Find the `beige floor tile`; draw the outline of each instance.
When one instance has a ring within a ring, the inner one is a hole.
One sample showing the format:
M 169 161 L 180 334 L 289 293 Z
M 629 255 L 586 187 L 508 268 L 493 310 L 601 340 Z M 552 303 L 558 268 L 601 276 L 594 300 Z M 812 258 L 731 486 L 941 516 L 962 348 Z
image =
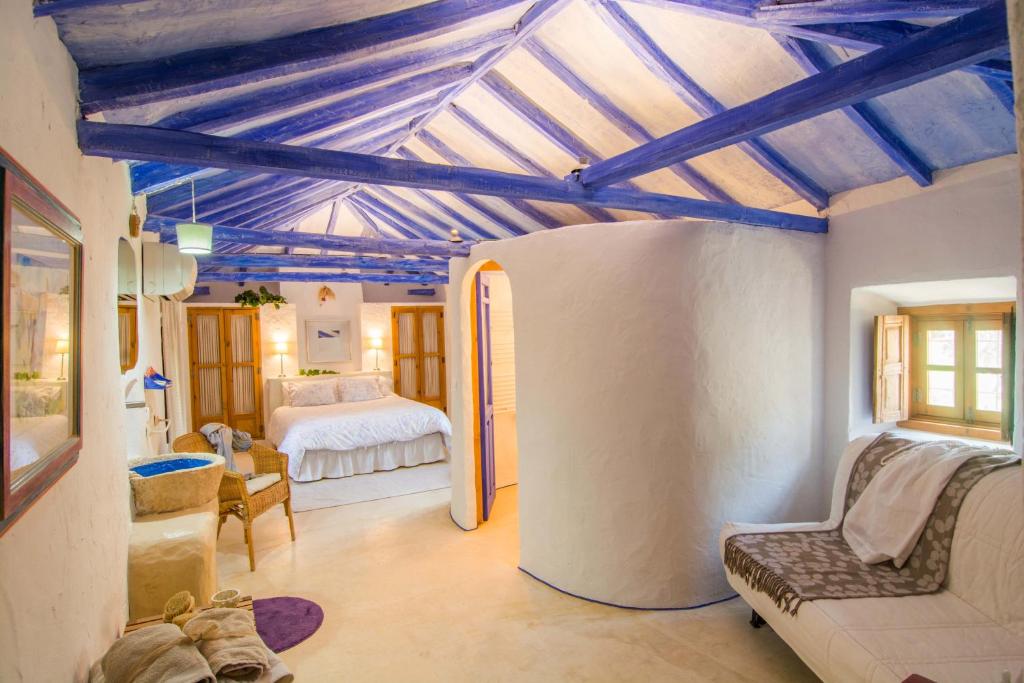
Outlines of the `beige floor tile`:
M 770 629 L 752 630 L 747 624 L 749 610 L 739 599 L 694 611 L 654 612 L 616 609 L 565 596 L 519 572 L 516 487 L 499 490 L 493 519 L 474 532 L 461 531 L 448 516 L 449 491 L 443 490 L 296 514 L 297 542 L 291 543 L 283 511 L 268 512 L 255 523 L 257 571 L 250 574 L 240 525 L 232 519 L 225 526 L 218 546 L 220 585 L 237 587 L 258 597 L 293 595 L 314 600 L 325 609 L 325 623 L 316 635 L 282 655 L 300 681 L 412 682 L 657 681 L 801 682 L 818 680 Z

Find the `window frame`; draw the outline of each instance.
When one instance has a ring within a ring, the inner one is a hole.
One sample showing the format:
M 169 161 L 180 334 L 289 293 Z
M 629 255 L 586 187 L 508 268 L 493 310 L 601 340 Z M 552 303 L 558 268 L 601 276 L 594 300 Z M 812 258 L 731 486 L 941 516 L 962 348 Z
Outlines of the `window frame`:
M 901 427 L 992 440 L 1009 441 L 1012 428 L 1014 322 L 1014 302 L 950 305 L 914 307 L 899 307 L 898 314 L 910 316 L 910 404 L 909 419 L 897 423 Z M 952 329 L 954 333 L 955 366 L 938 366 L 927 362 L 927 331 L 935 329 Z M 955 407 L 927 404 L 929 370 L 946 370 L 951 368 L 955 373 Z M 988 374 L 998 373 L 1002 379 L 1001 413 L 977 410 L 977 376 L 978 372 Z M 977 332 L 988 329 L 1001 331 L 1001 368 L 988 368 L 977 365 Z

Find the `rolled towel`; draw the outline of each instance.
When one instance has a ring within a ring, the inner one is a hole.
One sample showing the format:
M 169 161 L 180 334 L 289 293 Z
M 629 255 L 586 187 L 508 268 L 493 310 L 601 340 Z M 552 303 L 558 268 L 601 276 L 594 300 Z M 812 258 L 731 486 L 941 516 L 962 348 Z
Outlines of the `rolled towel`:
M 208 663 L 189 637 L 185 636 L 180 629 L 172 624 L 160 624 L 137 630 L 124 636 L 112 645 L 102 659 L 101 666 L 106 683 L 217 683 Z
M 246 610 L 234 608 L 213 608 L 200 613 L 184 625 L 183 632 L 194 641 L 216 676 L 232 679 L 256 679 L 263 675 L 270 667 L 267 649 L 256 631 L 252 613 Z

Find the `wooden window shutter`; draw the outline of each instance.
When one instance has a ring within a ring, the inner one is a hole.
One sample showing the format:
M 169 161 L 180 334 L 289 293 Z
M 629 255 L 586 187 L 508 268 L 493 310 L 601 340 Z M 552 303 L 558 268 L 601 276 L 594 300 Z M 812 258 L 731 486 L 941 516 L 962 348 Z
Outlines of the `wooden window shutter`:
M 1014 405 L 1014 393 L 1016 375 L 1015 364 L 1015 315 L 1011 313 L 1004 313 L 1002 318 L 1003 340 L 1003 366 L 1001 433 L 1002 440 L 1010 442 L 1013 436 L 1015 412 Z
M 875 348 L 873 394 L 873 423 L 893 422 L 910 419 L 910 315 L 885 315 L 875 317 Z

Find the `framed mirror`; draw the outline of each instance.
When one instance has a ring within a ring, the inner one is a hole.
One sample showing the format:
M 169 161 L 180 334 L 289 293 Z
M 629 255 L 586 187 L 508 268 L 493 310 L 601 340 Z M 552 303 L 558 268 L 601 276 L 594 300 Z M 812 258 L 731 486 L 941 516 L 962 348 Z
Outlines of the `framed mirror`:
M 118 247 L 118 295 L 117 299 L 119 352 L 121 373 L 125 374 L 136 366 L 138 358 L 137 274 L 135 252 L 130 243 L 124 238 L 119 238 Z
M 0 243 L 2 250 L 2 371 L 0 375 L 0 393 L 2 397 L 3 459 L 0 471 L 0 534 L 8 528 L 32 503 L 44 494 L 76 461 L 81 444 L 81 327 L 82 237 L 80 222 L 21 167 L 0 149 L 0 192 L 2 196 Z

